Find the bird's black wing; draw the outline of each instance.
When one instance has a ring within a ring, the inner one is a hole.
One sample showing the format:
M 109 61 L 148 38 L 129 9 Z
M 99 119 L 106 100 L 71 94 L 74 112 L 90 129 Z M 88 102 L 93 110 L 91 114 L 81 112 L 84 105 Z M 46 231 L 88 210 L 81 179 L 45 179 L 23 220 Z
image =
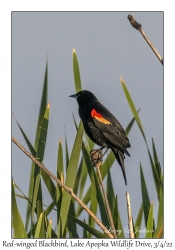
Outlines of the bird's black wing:
M 127 137 L 123 128 L 117 119 L 113 116 L 111 112 L 104 107 L 101 103 L 96 103 L 95 107 L 91 110 L 91 116 L 95 125 L 96 125 L 102 134 L 109 142 L 113 146 L 130 156 L 129 153 L 126 148 L 130 147 L 131 146 L 128 138 Z

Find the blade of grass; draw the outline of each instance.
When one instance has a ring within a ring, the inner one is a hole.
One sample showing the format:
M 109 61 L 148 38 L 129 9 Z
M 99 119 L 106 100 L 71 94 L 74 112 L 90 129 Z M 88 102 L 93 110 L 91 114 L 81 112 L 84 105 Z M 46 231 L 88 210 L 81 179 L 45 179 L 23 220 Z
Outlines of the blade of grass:
M 162 218 L 160 218 L 156 229 L 154 233 L 153 238 L 158 238 L 156 239 L 161 238 L 163 237 L 163 236 L 164 218 L 163 213 L 161 217 Z
M 46 234 L 46 238 L 52 238 L 52 219 L 50 219 L 48 225 Z
M 34 157 L 36 156 L 36 152 L 29 140 L 22 128 L 16 119 L 13 113 L 13 116 L 22 134 L 27 144 L 27 146 L 28 146 L 31 153 Z
M 63 189 L 57 184 L 56 185 L 56 199 L 57 215 L 57 226 L 58 238 L 62 238 L 62 225 L 60 219 L 61 204 L 62 202 Z M 64 184 L 64 180 L 63 163 L 63 156 L 62 145 L 62 141 L 60 138 L 58 150 L 57 165 L 57 178 L 63 182 Z
M 74 221 L 70 219 L 69 218 L 68 216 L 68 226 L 69 238 L 74 238 L 78 239 L 79 237 L 78 233 L 76 233 L 78 232 L 74 230 L 74 228 L 75 226 L 73 225 L 76 225 Z
M 72 114 L 74 123 L 76 130 L 78 130 L 78 126 L 76 121 L 75 118 L 74 114 Z
M 160 188 L 162 188 L 161 178 L 160 180 L 156 167 L 154 163 L 150 152 L 148 148 L 147 148 L 150 161 L 153 175 L 155 185 L 158 199 L 159 201 Z
M 93 235 L 98 238 L 108 238 L 108 236 L 104 234 L 99 231 L 98 232 L 98 228 L 96 229 L 90 226 L 84 222 L 70 215 L 69 214 L 69 218 L 76 222 L 76 223 L 89 232 Z
M 68 147 L 66 133 L 65 136 L 65 144 L 66 158 L 66 172 L 69 164 L 69 154 Z
M 57 165 L 57 177 L 60 181 L 64 183 L 64 179 L 63 166 L 63 156 L 62 145 L 62 141 L 60 138 L 58 150 Z M 56 215 L 59 215 L 59 212 L 61 208 L 60 206 L 61 204 L 62 196 L 64 189 L 60 189 L 62 188 L 57 184 L 56 185 L 56 200 L 57 210 L 58 214 Z
M 81 81 L 79 67 L 78 61 L 75 49 L 73 49 L 73 66 L 74 80 L 76 93 L 82 90 Z
M 118 208 L 118 204 L 117 195 L 114 201 L 115 202 L 114 217 L 114 223 L 118 239 L 119 238 L 120 238 L 124 239 L 125 237 L 123 228 L 121 220 L 120 215 Z
M 63 154 L 62 143 L 62 139 L 60 138 L 58 150 L 57 166 L 57 172 L 58 172 L 61 179 L 59 179 L 63 182 L 64 182 L 64 178 L 63 165 Z
M 79 238 L 77 231 L 76 223 L 70 219 L 69 218 L 68 216 L 68 221 L 67 225 L 69 233 L 72 238 Z M 75 217 L 75 211 L 73 199 L 72 198 L 70 205 L 69 212 L 68 214 L 74 217 Z
M 141 163 L 140 164 L 140 168 L 141 184 L 142 194 L 143 208 L 145 221 L 145 225 L 147 225 L 148 218 L 150 206 L 150 201 L 148 193 L 146 184 L 142 168 Z
M 160 196 L 159 201 L 158 215 L 157 220 L 157 227 L 158 225 L 158 224 L 161 218 L 164 213 L 164 208 L 163 204 L 164 206 L 163 194 L 162 189 L 160 189 L 160 193 L 159 198 Z
M 133 117 L 129 124 L 127 126 L 125 130 L 126 135 L 128 135 L 135 121 L 135 117 Z M 140 110 L 140 107 L 137 111 L 138 114 Z
M 81 158 L 78 168 L 76 179 L 76 181 L 74 187 L 74 193 L 77 195 L 78 190 L 80 182 L 81 175 L 83 163 L 83 158 Z
M 83 160 L 82 165 L 82 169 L 80 178 L 79 189 L 79 197 L 81 200 L 84 191 L 85 183 L 86 185 L 87 176 L 88 172 L 87 171 L 86 165 L 84 159 Z
M 152 167 L 152 171 L 153 169 L 155 173 L 154 174 L 154 179 L 156 187 L 158 199 L 159 199 L 159 195 L 158 192 L 160 192 L 160 188 L 164 187 L 163 186 L 162 181 L 162 173 L 160 163 L 158 159 L 158 158 L 155 145 L 154 142 L 153 138 L 152 140 L 153 155 L 154 159 L 154 165 L 155 171 Z
M 115 196 L 112 182 L 110 171 L 109 166 L 108 168 L 108 173 L 107 178 L 106 191 L 109 204 L 110 210 L 111 208 L 111 213 L 114 219 L 115 200 Z
M 125 95 L 127 100 L 132 112 L 139 127 L 144 139 L 147 145 L 147 143 L 146 138 L 144 132 L 142 124 L 136 109 L 134 103 L 128 90 L 125 84 L 123 79 L 122 78 L 121 76 L 120 79 Z
M 88 172 L 87 174 L 87 170 L 85 162 L 83 156 L 82 157 L 80 163 L 81 161 L 83 165 L 81 167 L 85 166 L 84 167 L 84 169 L 83 174 L 84 172 L 83 180 L 78 182 L 77 187 L 77 189 L 79 185 L 79 190 L 81 187 L 81 190 L 84 190 L 84 187 Z M 72 113 L 73 117 L 73 118 L 76 130 L 78 130 L 78 126 L 74 116 Z M 89 138 L 88 142 L 90 143 L 91 140 Z M 82 145 L 84 148 L 84 143 Z M 80 198 L 82 194 L 78 197 Z M 78 183 L 82 182 L 81 183 L 81 184 Z M 81 176 L 80 177 L 81 179 Z
M 88 238 L 88 233 L 86 229 L 83 229 L 83 239 Z M 84 223 L 86 223 L 85 219 L 84 218 Z
M 25 195 L 22 191 L 17 185 L 14 181 L 13 183 L 14 187 L 20 191 L 21 194 L 22 192 L 23 196 L 23 198 L 21 195 L 15 194 L 17 197 L 22 198 L 28 201 L 29 204 L 32 205 L 32 200 L 25 196 Z
M 41 175 L 43 180 L 45 184 L 47 189 L 48 189 L 48 191 L 53 201 L 54 200 L 55 200 L 56 187 L 55 187 L 54 183 L 50 177 L 51 176 L 49 176 L 43 171 L 42 170 Z
M 74 188 L 74 186 L 76 175 L 79 158 L 80 154 L 82 141 L 83 133 L 84 131 L 82 122 L 80 122 L 79 128 L 77 133 L 72 151 L 70 158 L 68 169 L 67 171 L 65 185 L 69 187 L 70 188 Z M 62 200 L 61 209 L 60 215 L 62 223 L 62 231 L 64 231 L 67 219 L 71 198 L 71 197 L 67 192 L 63 192 L 63 196 Z
M 39 138 L 38 136 L 45 112 L 47 103 L 47 98 L 48 92 L 47 94 L 48 84 L 48 62 L 46 62 L 46 65 L 44 79 L 43 88 L 41 98 L 39 113 L 37 125 L 37 127 L 35 139 L 35 150 L 38 146 L 38 142 Z M 28 196 L 31 200 L 33 195 L 34 177 L 34 172 L 35 166 L 34 162 L 32 162 L 32 166 L 31 170 L 29 186 Z M 26 224 L 25 226 L 26 230 L 27 230 L 29 223 L 31 211 L 31 208 L 28 204 L 26 214 Z
M 150 206 L 148 218 L 146 230 L 146 238 L 152 238 L 153 232 L 153 201 Z
M 160 180 L 161 178 L 161 170 L 158 158 L 156 149 L 155 144 L 153 138 L 152 139 L 152 145 L 153 151 L 154 161 L 156 168 L 159 178 Z
M 16 200 L 14 186 L 14 182 L 12 182 L 12 216 L 14 232 L 14 238 L 28 238 L 27 235 L 23 222 L 21 218 L 21 216 L 18 209 Z
M 37 204 L 37 212 L 38 220 L 40 215 L 43 211 L 43 208 L 42 203 L 43 205 L 42 198 L 42 197 L 41 178 L 41 170 L 35 163 L 34 180 L 34 187 L 32 203 L 32 219 L 33 221 L 34 211 Z M 49 118 L 50 104 L 48 104 L 46 109 L 43 121 L 41 127 L 39 137 L 38 145 L 36 154 L 36 158 L 39 159 L 40 162 L 42 162 L 44 157 L 45 147 L 46 143 L 48 126 Z
M 134 227 L 135 228 L 134 233 L 135 231 L 135 238 L 138 238 L 140 233 L 140 229 L 139 231 L 141 225 L 143 213 L 143 204 L 141 204 L 137 217 Z
M 50 212 L 54 210 L 55 203 L 53 200 L 50 205 L 46 207 L 48 208 L 45 209 L 45 214 L 47 217 L 50 213 Z M 43 203 L 43 205 L 44 205 L 44 204 Z
M 43 230 L 43 213 L 41 213 L 38 220 L 35 232 L 34 238 L 43 238 L 40 236 L 44 233 L 42 232 Z
M 90 210 L 96 215 L 97 214 L 98 204 L 96 197 L 92 194 L 91 196 L 90 203 Z M 92 227 L 94 227 L 95 223 L 95 222 L 90 215 L 88 219 L 88 224 Z M 91 237 L 91 235 L 88 236 Z

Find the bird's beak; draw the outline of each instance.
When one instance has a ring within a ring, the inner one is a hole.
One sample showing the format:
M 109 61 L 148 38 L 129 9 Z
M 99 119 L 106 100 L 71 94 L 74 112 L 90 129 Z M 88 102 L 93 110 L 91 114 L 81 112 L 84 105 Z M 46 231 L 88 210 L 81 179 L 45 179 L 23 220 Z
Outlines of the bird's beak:
M 74 95 L 70 95 L 69 97 L 77 98 L 77 94 L 72 94 Z

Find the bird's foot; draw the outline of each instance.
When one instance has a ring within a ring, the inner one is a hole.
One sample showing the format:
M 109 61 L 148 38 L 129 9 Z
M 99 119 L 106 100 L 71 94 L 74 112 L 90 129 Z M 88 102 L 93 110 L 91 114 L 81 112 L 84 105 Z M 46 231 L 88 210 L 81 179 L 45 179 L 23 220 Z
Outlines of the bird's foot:
M 94 149 L 90 151 L 90 155 L 92 163 L 93 163 L 93 167 L 100 167 L 101 164 L 103 160 L 102 149 L 102 148 L 98 149 Z

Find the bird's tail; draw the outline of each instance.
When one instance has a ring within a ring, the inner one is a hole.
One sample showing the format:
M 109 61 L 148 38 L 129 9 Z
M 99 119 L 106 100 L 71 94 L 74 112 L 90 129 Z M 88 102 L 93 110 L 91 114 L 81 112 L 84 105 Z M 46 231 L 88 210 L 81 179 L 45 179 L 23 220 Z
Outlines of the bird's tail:
M 127 185 L 126 172 L 125 173 L 124 161 L 125 157 L 124 152 L 123 154 L 120 150 L 112 149 L 113 152 L 118 162 L 121 167 L 125 182 L 125 185 Z

